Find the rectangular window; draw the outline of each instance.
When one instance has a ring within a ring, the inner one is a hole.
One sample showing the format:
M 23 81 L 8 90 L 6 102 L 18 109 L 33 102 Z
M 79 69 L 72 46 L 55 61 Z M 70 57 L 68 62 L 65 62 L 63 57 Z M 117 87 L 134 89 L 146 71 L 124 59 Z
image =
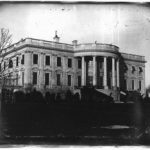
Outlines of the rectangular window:
M 141 90 L 141 81 L 139 81 L 139 90 Z
M 60 86 L 60 74 L 57 74 L 57 85 Z
M 79 59 L 78 62 L 78 69 L 81 69 L 81 59 Z
M 78 76 L 78 87 L 81 87 L 81 76 Z
M 134 80 L 132 80 L 132 90 L 134 90 Z
M 134 66 L 132 66 L 132 74 L 134 74 L 136 70 Z
M 139 75 L 142 75 L 143 70 L 142 67 L 139 67 Z
M 57 57 L 57 66 L 60 67 L 61 67 L 61 57 Z
M 16 85 L 18 85 L 18 74 L 16 74 Z
M 72 59 L 69 58 L 68 61 L 68 68 L 71 68 L 72 66 Z
M 71 75 L 68 75 L 68 86 L 71 86 Z
M 21 64 L 24 64 L 24 54 L 22 55 Z
M 9 60 L 9 68 L 12 68 L 13 66 L 13 61 L 11 60 Z
M 49 85 L 49 73 L 45 73 L 45 85 Z
M 33 85 L 37 85 L 37 72 L 33 72 Z
M 24 85 L 24 72 L 22 72 L 22 85 Z
M 6 62 L 4 62 L 4 71 L 6 68 Z
M 33 54 L 33 64 L 38 64 L 38 54 Z
M 16 59 L 16 66 L 18 66 L 19 60 L 18 56 Z
M 50 65 L 50 56 L 46 56 L 45 61 L 45 65 Z
M 125 78 L 124 81 L 124 90 L 127 90 L 127 82 Z

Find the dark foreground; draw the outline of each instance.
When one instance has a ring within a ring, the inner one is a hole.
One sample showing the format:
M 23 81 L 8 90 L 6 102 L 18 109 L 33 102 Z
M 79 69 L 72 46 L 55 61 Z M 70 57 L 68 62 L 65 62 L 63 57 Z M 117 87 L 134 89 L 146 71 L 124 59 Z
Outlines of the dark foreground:
M 24 144 L 31 145 L 29 144 L 52 145 L 140 145 L 150 145 L 150 104 L 145 104 L 141 105 L 135 104 L 98 104 L 61 104 L 11 104 L 3 105 L 1 113 L 1 137 L 0 143 L 5 145 L 12 144 Z

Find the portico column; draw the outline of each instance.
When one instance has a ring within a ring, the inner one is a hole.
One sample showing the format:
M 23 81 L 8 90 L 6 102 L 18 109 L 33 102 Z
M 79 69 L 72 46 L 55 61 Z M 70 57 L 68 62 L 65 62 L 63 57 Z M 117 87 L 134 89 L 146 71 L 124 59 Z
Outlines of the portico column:
M 24 81 L 23 81 L 26 87 L 31 83 L 31 69 L 32 65 L 31 67 L 32 63 L 31 64 L 32 60 L 32 53 L 30 51 L 26 51 L 24 56 L 25 58 L 25 66 L 24 77 Z
M 119 73 L 119 58 L 117 61 L 117 86 L 119 89 L 120 85 L 120 81 L 119 78 L 120 80 Z
M 85 57 L 83 55 L 82 60 L 82 86 L 85 86 Z
M 116 85 L 115 78 L 115 58 L 112 58 L 112 86 L 115 87 L 116 86 L 115 83 Z
M 93 56 L 93 86 L 96 86 L 96 56 Z
M 107 57 L 104 57 L 104 89 L 108 89 L 107 82 Z

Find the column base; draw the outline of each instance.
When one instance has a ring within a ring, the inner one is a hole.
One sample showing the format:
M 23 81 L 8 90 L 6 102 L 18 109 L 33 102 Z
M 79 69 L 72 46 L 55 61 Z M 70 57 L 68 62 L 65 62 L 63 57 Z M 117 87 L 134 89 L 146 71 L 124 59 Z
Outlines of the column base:
M 104 86 L 104 89 L 108 89 L 108 86 Z

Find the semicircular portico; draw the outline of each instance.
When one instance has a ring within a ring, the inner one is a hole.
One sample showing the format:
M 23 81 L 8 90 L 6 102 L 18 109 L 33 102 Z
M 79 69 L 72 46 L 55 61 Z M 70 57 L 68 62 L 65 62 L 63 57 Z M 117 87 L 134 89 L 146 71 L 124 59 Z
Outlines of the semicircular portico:
M 74 55 L 76 57 L 81 57 L 82 59 L 82 86 L 93 85 L 91 86 L 96 86 L 97 88 L 112 89 L 114 90 L 115 89 L 119 88 L 119 49 L 117 46 L 106 44 L 82 44 L 81 45 L 75 48 Z

